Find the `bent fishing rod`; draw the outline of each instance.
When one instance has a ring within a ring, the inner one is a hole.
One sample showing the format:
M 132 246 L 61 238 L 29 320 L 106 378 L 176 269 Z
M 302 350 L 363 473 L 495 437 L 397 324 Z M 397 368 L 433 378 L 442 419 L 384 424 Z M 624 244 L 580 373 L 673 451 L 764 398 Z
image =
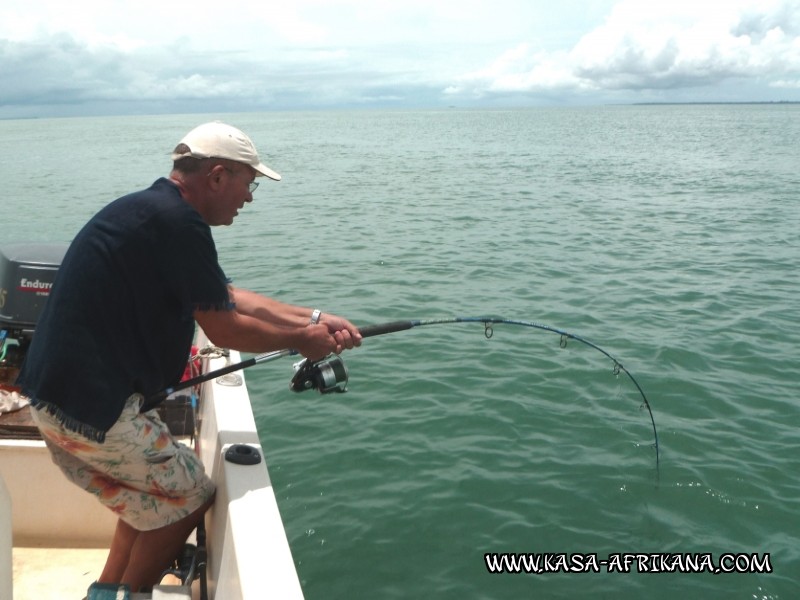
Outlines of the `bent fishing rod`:
M 618 359 L 596 344 L 580 336 L 558 328 L 534 322 L 482 316 L 480 317 L 460 317 L 424 320 L 402 320 L 361 327 L 358 332 L 365 338 L 408 330 L 416 327 L 460 323 L 482 323 L 484 327 L 484 335 L 488 339 L 493 336 L 493 325 L 502 324 L 521 326 L 547 331 L 561 336 L 560 345 L 563 349 L 569 340 L 574 340 L 598 351 L 613 362 L 613 375 L 623 372 L 636 387 L 648 412 L 653 432 L 657 472 L 660 464 L 658 435 L 651 406 L 640 384 Z M 296 371 L 289 386 L 291 390 L 298 392 L 316 388 L 320 393 L 345 392 L 348 379 L 348 372 L 341 358 L 335 354 L 318 361 L 310 361 L 306 359 L 294 366 Z M 161 400 L 178 391 L 192 387 L 212 379 L 265 362 L 299 354 L 296 350 L 285 349 L 261 354 L 240 362 L 186 380 L 155 395 L 153 399 Z

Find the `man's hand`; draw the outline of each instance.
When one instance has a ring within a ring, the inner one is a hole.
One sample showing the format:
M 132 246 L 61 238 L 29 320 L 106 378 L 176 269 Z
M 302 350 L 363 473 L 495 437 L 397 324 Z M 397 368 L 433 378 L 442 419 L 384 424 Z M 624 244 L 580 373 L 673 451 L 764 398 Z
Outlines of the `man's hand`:
M 322 313 L 320 323 L 326 325 L 330 334 L 332 334 L 336 342 L 335 354 L 339 354 L 346 349 L 352 349 L 361 345 L 362 337 L 357 328 L 346 319 L 333 315 Z
M 310 324 L 304 329 L 296 344 L 294 349 L 298 351 L 301 355 L 313 362 L 320 360 L 332 353 L 337 351 L 339 345 L 335 336 L 330 332 L 325 324 L 320 323 L 318 324 Z

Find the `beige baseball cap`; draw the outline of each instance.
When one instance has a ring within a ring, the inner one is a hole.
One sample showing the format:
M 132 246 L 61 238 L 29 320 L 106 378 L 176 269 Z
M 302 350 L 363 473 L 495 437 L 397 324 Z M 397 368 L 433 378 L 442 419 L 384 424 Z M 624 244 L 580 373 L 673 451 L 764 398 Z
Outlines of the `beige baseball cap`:
M 172 155 L 173 161 L 186 157 L 191 157 L 200 159 L 209 158 L 222 158 L 249 165 L 260 175 L 266 176 L 276 181 L 280 181 L 282 176 L 260 162 L 255 146 L 250 138 L 240 130 L 224 123 L 216 121 L 198 126 L 189 132 L 179 143 Z

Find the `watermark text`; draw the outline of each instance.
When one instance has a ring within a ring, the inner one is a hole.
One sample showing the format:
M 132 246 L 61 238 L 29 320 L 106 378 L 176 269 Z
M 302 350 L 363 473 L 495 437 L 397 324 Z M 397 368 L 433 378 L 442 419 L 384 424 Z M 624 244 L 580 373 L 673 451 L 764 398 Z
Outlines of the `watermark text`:
M 604 572 L 611 573 L 709 573 L 718 574 L 741 573 L 773 573 L 769 553 L 727 553 L 716 556 L 710 553 L 613 553 L 602 557 L 592 553 L 485 553 L 484 557 L 485 565 L 488 572 L 498 574 L 528 574 Z

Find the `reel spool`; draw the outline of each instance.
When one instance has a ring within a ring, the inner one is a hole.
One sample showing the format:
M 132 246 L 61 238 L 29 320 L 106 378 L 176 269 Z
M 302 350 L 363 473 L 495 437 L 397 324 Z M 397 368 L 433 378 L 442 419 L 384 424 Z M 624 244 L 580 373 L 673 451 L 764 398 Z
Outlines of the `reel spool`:
M 349 377 L 347 368 L 341 357 L 337 355 L 331 355 L 319 361 L 313 362 L 306 359 L 293 365 L 295 373 L 288 387 L 295 392 L 300 392 L 316 388 L 321 394 L 334 393 L 345 393 Z

